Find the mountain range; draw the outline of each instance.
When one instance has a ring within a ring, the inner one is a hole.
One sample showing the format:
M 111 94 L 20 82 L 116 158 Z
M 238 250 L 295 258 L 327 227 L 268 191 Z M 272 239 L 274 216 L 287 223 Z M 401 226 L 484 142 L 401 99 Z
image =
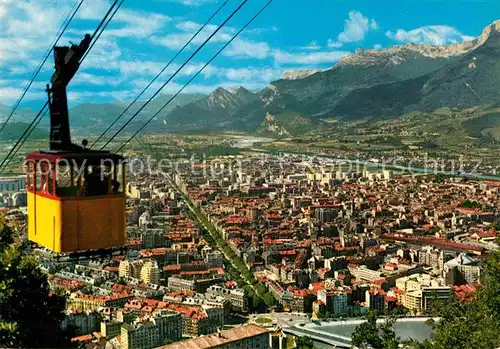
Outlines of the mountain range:
M 432 46 L 409 44 L 378 50 L 357 50 L 355 54 L 344 57 L 332 68 L 325 70 L 308 70 L 285 72 L 282 77 L 261 91 L 253 93 L 241 87 L 236 90 L 230 91 L 220 88 L 201 100 L 177 108 L 165 117 L 172 129 L 197 128 L 269 132 L 274 129 L 277 135 L 294 134 L 294 117 L 284 119 L 283 115 L 300 115 L 302 120 L 299 132 L 325 127 L 325 122 L 353 122 L 390 119 L 415 111 L 426 112 L 444 107 L 463 109 L 478 105 L 494 105 L 500 101 L 500 21 L 496 21 L 484 29 L 479 37 L 471 41 L 445 46 Z
M 260 91 L 250 91 L 243 87 L 232 89 L 218 88 L 208 95 L 194 94 L 180 95 L 149 127 L 150 132 L 207 130 L 216 131 L 229 130 L 255 132 L 279 136 L 298 135 L 311 131 L 327 128 L 334 124 L 389 120 L 400 117 L 411 112 L 430 112 L 444 107 L 462 110 L 475 106 L 500 106 L 500 21 L 496 21 L 484 29 L 481 35 L 474 40 L 445 46 L 436 46 L 408 44 L 379 50 L 357 50 L 355 54 L 346 56 L 331 68 L 324 70 L 315 69 L 285 72 L 279 80 L 271 82 L 269 86 Z M 88 103 L 77 106 L 70 111 L 72 128 L 79 132 L 98 133 L 124 109 L 125 104 L 119 103 L 97 104 Z M 500 128 L 500 118 L 487 116 L 489 120 L 472 122 L 476 128 L 486 125 L 490 129 Z M 152 102 L 142 114 L 150 115 L 170 97 L 163 95 Z M 0 117 L 6 114 L 4 109 Z M 144 117 L 137 121 L 137 126 Z

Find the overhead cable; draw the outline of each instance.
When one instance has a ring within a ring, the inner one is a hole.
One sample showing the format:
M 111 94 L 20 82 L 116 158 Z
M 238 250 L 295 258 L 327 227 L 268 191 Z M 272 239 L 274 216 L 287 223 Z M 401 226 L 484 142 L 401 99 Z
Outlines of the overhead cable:
M 190 56 L 169 78 L 139 109 L 129 118 L 125 124 L 116 131 L 113 135 L 101 148 L 101 150 L 105 148 L 126 126 L 130 124 L 137 115 L 152 101 L 171 80 L 187 65 L 206 44 L 218 33 L 233 16 L 237 13 L 248 0 L 244 0 L 219 26 Z
M 135 137 L 152 121 L 153 121 L 156 116 L 162 112 L 164 108 L 186 88 L 206 67 L 235 39 L 245 29 L 271 4 L 273 0 L 269 0 L 240 30 L 218 51 L 217 51 L 205 65 L 183 85 L 184 86 L 175 93 L 154 115 L 133 134 L 121 147 L 117 149 L 117 153 L 119 152 Z

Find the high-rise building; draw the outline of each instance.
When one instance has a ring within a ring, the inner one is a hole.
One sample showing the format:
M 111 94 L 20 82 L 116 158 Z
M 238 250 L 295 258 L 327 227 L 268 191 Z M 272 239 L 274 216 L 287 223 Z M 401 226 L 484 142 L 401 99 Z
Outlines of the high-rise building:
M 221 252 L 219 251 L 213 251 L 206 253 L 205 260 L 205 261 L 208 265 L 209 268 L 213 268 L 222 267 L 224 266 L 224 258 Z
M 317 299 L 322 302 L 325 306 L 326 311 L 328 311 L 339 314 L 347 311 L 348 307 L 348 295 L 346 291 L 342 290 L 325 290 L 323 289 L 318 291 Z
M 143 321 L 138 323 L 126 324 L 122 325 L 121 330 L 120 344 L 122 349 L 148 349 L 153 348 L 158 345 L 160 341 L 159 336 L 159 330 L 152 321 Z
M 379 313 L 383 312 L 385 308 L 385 293 L 383 290 L 371 289 L 366 291 L 366 295 L 365 296 L 366 300 L 366 304 L 369 309 L 375 310 Z
M 160 271 L 156 260 L 152 259 L 142 259 L 133 261 L 129 260 L 121 261 L 119 267 L 119 277 L 129 277 L 139 279 L 144 282 L 150 284 L 159 284 L 159 279 Z
M 206 293 L 210 295 L 215 295 L 223 297 L 229 301 L 234 309 L 243 313 L 248 312 L 249 303 L 248 296 L 243 289 L 229 289 L 214 285 L 207 288 Z
M 26 177 L 27 176 L 24 175 L 20 176 L 4 177 L 0 177 L 0 193 L 12 193 L 17 192 L 21 190 L 25 190 L 26 188 Z
M 441 281 L 427 274 L 416 274 L 396 279 L 396 287 L 403 292 L 401 299 L 401 303 L 405 308 L 418 311 L 422 310 L 427 310 L 429 306 L 436 297 L 440 300 L 448 299 L 451 288 L 443 286 Z
M 426 265 L 438 270 L 442 270 L 444 265 L 444 253 L 438 249 L 436 249 L 430 246 L 426 246 L 418 251 L 418 260 L 419 264 Z
M 109 340 L 121 334 L 121 327 L 123 324 L 123 322 L 113 319 L 109 320 L 107 319 L 100 322 L 100 331 L 103 336 L 108 340 Z
M 79 311 L 68 313 L 62 322 L 62 327 L 65 328 L 72 327 L 75 329 L 76 335 L 83 335 L 91 333 L 99 329 L 99 323 L 102 316 L 96 311 L 92 311 L 89 310 L 85 311 Z
M 141 281 L 142 281 L 148 284 L 158 284 L 159 282 L 159 268 L 157 263 L 156 260 L 147 260 L 143 265 L 141 269 L 140 276 Z
M 326 207 L 320 207 L 315 209 L 315 217 L 316 221 L 320 224 L 331 222 L 337 217 L 337 210 L 332 208 Z
M 147 319 L 129 324 L 122 324 L 121 331 L 120 344 L 122 349 L 148 349 L 160 346 L 167 341 L 178 341 L 182 336 L 182 320 L 180 314 L 172 312 L 163 311 Z
M 119 276 L 122 277 L 130 277 L 138 279 L 140 278 L 141 270 L 144 263 L 144 260 L 134 260 L 136 261 L 124 260 L 126 261 L 121 261 L 119 265 Z
M 146 230 L 142 232 L 141 237 L 142 248 L 147 249 L 151 249 L 165 246 L 164 232 L 163 229 L 146 229 Z
M 443 274 L 446 284 L 450 286 L 454 285 L 469 284 L 475 284 L 480 283 L 481 272 L 481 268 L 475 259 L 471 257 L 464 253 L 461 253 L 460 255 L 444 264 L 444 270 Z
M 162 345 L 164 343 L 166 338 L 170 339 L 172 341 L 176 341 L 181 339 L 182 335 L 182 319 L 181 314 L 164 310 L 160 310 L 154 318 L 155 323 L 158 328 L 159 334 L 159 338 Z

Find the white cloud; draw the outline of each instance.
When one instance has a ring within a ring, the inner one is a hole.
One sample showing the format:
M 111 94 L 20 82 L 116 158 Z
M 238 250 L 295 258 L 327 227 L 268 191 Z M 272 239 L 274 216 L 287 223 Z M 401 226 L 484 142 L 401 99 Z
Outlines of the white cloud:
M 249 58 L 262 59 L 267 58 L 270 52 L 270 46 L 265 42 L 259 42 L 236 38 L 230 45 L 223 53 L 225 56 L 241 58 Z
M 257 28 L 245 29 L 245 33 L 248 34 L 261 34 L 269 32 L 278 32 L 279 30 L 279 28 L 277 26 L 273 25 L 272 26 L 263 28 Z
M 0 66 L 12 60 L 22 60 L 27 58 L 30 47 L 32 42 L 28 39 L 20 38 L 11 39 L 3 36 L 0 40 L 0 55 L 1 59 L 0 62 Z
M 270 48 L 266 42 L 254 41 L 242 38 L 236 38 L 223 53 L 226 56 L 238 58 L 248 58 L 263 59 L 269 56 Z M 150 40 L 154 44 L 164 46 L 170 49 L 175 50 L 179 49 L 184 46 L 186 42 L 190 40 L 194 33 L 200 29 L 202 25 L 196 22 L 190 21 L 181 21 L 174 26 L 181 31 L 179 32 L 170 34 L 166 36 L 152 36 Z M 223 27 L 208 43 L 217 43 L 229 41 L 238 29 L 231 27 Z M 193 40 L 191 43 L 192 46 L 201 44 L 217 29 L 217 25 L 207 25 Z M 272 28 L 267 30 L 276 30 Z
M 110 64 L 106 65 L 104 70 L 109 71 L 118 71 L 121 75 L 122 80 L 134 80 L 133 83 L 139 83 L 142 87 L 146 86 L 149 81 L 149 77 L 152 77 L 158 74 L 165 66 L 167 62 L 161 61 L 127 60 L 117 60 Z M 205 63 L 192 63 L 185 66 L 177 73 L 176 77 L 190 76 L 196 73 Z M 156 81 L 159 83 L 158 87 L 169 78 L 171 74 L 175 73 L 181 65 L 173 62 L 162 74 L 160 78 Z M 216 75 L 217 69 L 210 65 L 203 70 L 202 75 L 207 78 Z M 97 67 L 93 66 L 91 67 L 94 69 Z M 143 78 L 148 76 L 148 79 Z
M 1 28 L 0 39 L 0 60 L 1 74 L 25 74 L 32 72 L 61 26 L 65 14 L 69 13 L 73 2 L 68 0 L 56 0 L 39 2 L 33 1 L 15 1 L 2 2 L 3 12 L 8 11 L 9 15 L 0 21 Z M 164 24 L 171 20 L 170 17 L 160 14 L 137 11 L 131 11 L 121 8 L 116 15 L 108 28 L 100 38 L 84 65 L 90 67 L 94 66 L 100 68 L 117 59 L 121 54 L 120 49 L 113 37 L 147 37 L 162 28 Z M 85 1 L 77 14 L 77 18 L 90 28 L 88 30 L 69 28 L 59 42 L 61 44 L 67 44 L 70 40 L 76 43 L 80 41 L 84 33 L 93 32 L 94 27 L 108 9 L 111 3 L 107 0 Z M 42 69 L 52 70 L 51 58 Z
M 101 75 L 92 74 L 84 72 L 80 72 L 72 79 L 72 85 L 102 85 L 117 86 L 123 83 L 123 79 L 118 77 L 112 77 Z
M 29 82 L 28 80 L 20 79 L 15 80 L 13 79 L 0 79 L 0 86 L 5 86 L 9 87 L 16 86 L 24 86 Z
M 365 36 L 365 34 L 371 30 L 376 30 L 378 26 L 374 19 L 369 19 L 362 14 L 361 12 L 357 11 L 349 11 L 349 18 L 345 20 L 344 31 L 337 36 L 337 40 L 344 43 L 355 42 L 363 40 Z
M 279 78 L 280 74 L 279 70 L 275 69 L 267 68 L 263 68 L 247 67 L 245 68 L 236 68 L 218 69 L 217 76 L 228 79 L 232 81 L 256 81 L 269 82 L 277 78 Z
M 229 80 L 225 81 L 222 81 L 215 84 L 192 83 L 187 86 L 181 93 L 202 93 L 207 94 L 213 92 L 217 87 L 229 88 L 243 86 L 250 90 L 259 90 L 269 85 L 269 81 L 254 81 L 240 80 L 242 81 L 234 80 Z M 182 88 L 183 84 L 172 82 L 167 85 L 161 92 L 161 94 L 173 94 L 178 92 Z M 135 90 L 136 94 L 138 94 L 143 84 L 139 81 Z M 147 98 L 150 96 L 149 91 L 142 98 Z M 151 90 L 160 87 L 153 84 Z
M 1 37 L 20 38 L 30 38 L 37 37 L 48 43 L 52 39 L 52 35 L 56 33 L 59 28 L 64 16 L 60 14 L 69 12 L 70 7 L 63 3 L 56 7 L 45 6 L 45 3 L 27 2 L 20 1 L 6 3 L 2 6 L 8 6 L 9 15 L 1 20 L 2 32 Z
M 176 24 L 176 28 L 183 31 L 190 32 L 196 32 L 202 25 L 198 23 L 191 21 L 183 21 Z
M 69 99 L 73 102 L 80 101 L 132 100 L 146 85 L 151 77 L 157 74 L 164 66 L 170 57 L 164 55 L 165 49 L 161 47 L 143 52 L 131 51 L 130 40 L 149 38 L 151 42 L 174 49 L 182 47 L 185 43 L 200 26 L 198 23 L 177 18 L 175 24 L 168 31 L 162 29 L 173 19 L 164 15 L 130 10 L 122 7 L 95 45 L 72 82 Z M 34 70 L 58 30 L 65 15 L 69 12 L 74 0 L 53 0 L 40 2 L 14 1 L 4 2 L 0 0 L 1 21 L 0 44 L 0 99 L 2 103 L 11 104 L 19 97 L 24 86 L 23 82 Z M 185 92 L 210 92 L 218 86 L 230 87 L 242 85 L 250 89 L 256 89 L 264 87 L 271 81 L 279 78 L 281 71 L 267 67 L 253 67 L 245 64 L 241 66 L 230 67 L 209 65 L 200 75 L 198 83 L 187 88 Z M 111 4 L 111 0 L 95 0 L 84 2 L 77 15 L 78 23 L 73 23 L 59 43 L 66 44 L 70 41 L 78 43 L 86 32 L 92 32 Z M 254 34 L 255 40 L 249 40 L 250 34 L 279 29 L 275 27 L 268 27 L 246 32 L 247 38 L 242 37 L 235 40 L 224 54 L 234 58 L 274 59 L 273 49 L 265 42 L 258 41 L 258 36 Z M 37 80 L 26 97 L 26 100 L 44 100 L 46 96 L 44 89 L 53 69 L 52 57 L 50 57 Z M 176 92 L 185 81 L 202 67 L 203 62 L 193 62 L 182 69 L 177 78 L 166 86 L 164 93 Z M 210 42 L 227 42 L 237 29 L 225 26 Z M 193 42 L 193 46 L 201 44 L 218 26 L 208 25 Z M 152 87 L 159 87 L 180 65 L 176 63 L 171 65 L 164 74 Z M 311 50 L 316 50 L 320 47 L 314 41 L 309 45 Z M 304 56 L 299 56 L 299 60 L 312 61 Z M 204 85 L 204 79 L 210 79 L 208 85 Z M 282 60 L 292 59 L 281 56 Z M 148 90 L 144 97 L 152 91 Z
M 118 44 L 115 39 L 107 39 L 101 37 L 96 43 L 91 51 L 85 60 L 82 65 L 83 68 L 94 68 L 107 70 L 112 69 L 117 65 L 122 55 L 122 52 Z
M 327 47 L 330 48 L 339 48 L 343 46 L 343 43 L 338 41 L 333 41 L 332 39 L 328 39 L 327 43 Z
M 383 46 L 379 44 L 375 44 L 373 47 L 373 49 L 378 50 L 380 50 L 382 47 Z
M 11 86 L 7 87 L 0 87 L 0 104 L 11 105 L 17 100 L 22 93 L 23 92 L 23 88 L 19 87 L 14 87 Z M 24 99 L 29 100 L 36 98 L 37 95 L 29 93 L 25 95 Z
M 97 0 L 93 1 L 84 1 L 77 14 L 76 18 L 87 20 L 101 20 L 107 12 L 111 6 L 111 2 L 107 0 Z
M 164 62 L 147 61 L 133 60 L 135 61 L 122 60 L 112 67 L 118 69 L 119 69 L 122 74 L 129 75 L 133 74 L 142 75 L 155 75 L 165 66 Z
M 115 29 L 109 29 L 104 33 L 108 36 L 127 37 L 149 37 L 163 27 L 167 23 L 171 21 L 171 18 L 162 14 L 136 11 L 131 11 L 123 9 L 118 12 L 113 21 L 124 24 L 121 28 Z
M 281 64 L 311 64 L 332 63 L 337 62 L 341 58 L 351 53 L 344 51 L 325 51 L 306 53 L 292 53 L 286 52 L 279 50 L 273 52 L 276 63 Z
M 225 87 L 244 86 L 249 89 L 259 89 L 268 85 L 270 81 L 277 79 L 280 75 L 280 71 L 276 69 L 252 67 L 242 68 L 226 68 L 214 66 L 208 66 L 201 74 L 206 78 L 217 76 L 218 83 L 214 84 L 191 84 L 182 92 L 210 93 L 218 87 Z M 162 89 L 161 93 L 176 93 L 182 86 L 186 79 L 174 79 Z M 132 80 L 133 89 L 137 94 L 149 83 L 149 79 L 139 79 Z M 151 96 L 153 92 L 160 88 L 164 80 L 154 82 L 143 96 L 143 98 L 147 98 Z M 203 65 L 200 63 L 196 63 L 186 67 L 185 75 L 191 75 L 196 73 Z M 203 77 L 198 78 L 203 82 Z
M 212 3 L 218 1 L 216 0 L 172 0 L 175 2 L 188 6 L 200 6 L 208 3 Z
M 301 49 L 305 50 L 309 50 L 314 51 L 321 49 L 321 46 L 318 45 L 316 41 L 311 41 L 307 46 L 303 46 Z
M 401 42 L 408 42 L 416 44 L 435 45 L 447 45 L 459 42 L 471 40 L 472 37 L 463 34 L 459 31 L 456 28 L 444 25 L 431 25 L 417 28 L 409 31 L 401 29 L 399 29 L 395 32 L 387 31 L 386 36 L 393 40 Z
M 193 35 L 197 29 L 192 32 L 181 32 L 167 35 L 163 37 L 161 36 L 152 36 L 150 40 L 153 44 L 157 45 L 164 46 L 170 49 L 175 50 L 182 48 L 185 44 Z M 200 45 L 214 32 L 217 27 L 209 25 L 204 28 L 193 40 L 190 45 Z M 226 30 L 222 30 L 220 31 L 210 39 L 209 43 L 213 43 L 222 42 L 228 41 L 231 37 L 230 33 L 228 32 L 226 27 Z
M 117 101 L 131 101 L 138 93 L 138 91 L 128 89 L 126 90 L 100 91 L 69 91 L 67 94 L 69 102 L 73 104 L 76 102 L 81 102 L 87 100 L 93 100 L 97 98 L 101 98 L 110 99 Z
M 1 5 L 0 6 L 0 18 L 3 18 L 7 13 L 7 8 L 5 6 Z

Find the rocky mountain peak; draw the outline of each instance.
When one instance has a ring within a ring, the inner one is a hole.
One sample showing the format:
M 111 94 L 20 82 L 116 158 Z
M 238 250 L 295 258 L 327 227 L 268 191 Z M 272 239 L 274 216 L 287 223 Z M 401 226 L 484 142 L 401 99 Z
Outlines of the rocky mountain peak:
M 316 69 L 306 69 L 306 70 L 286 71 L 282 73 L 281 79 L 289 80 L 293 80 L 300 79 L 307 77 L 321 71 L 322 70 Z
M 225 95 L 230 93 L 229 91 L 221 87 L 219 87 L 215 89 L 210 95 Z
M 257 97 L 254 93 L 245 88 L 241 86 L 238 88 L 232 89 L 228 89 L 229 92 L 234 96 L 239 99 L 243 102 L 251 100 L 258 98 Z
M 417 56 L 421 56 L 431 58 L 446 58 L 464 55 L 469 52 L 484 44 L 487 40 L 493 36 L 499 35 L 500 31 L 500 20 L 497 20 L 483 29 L 482 34 L 473 40 L 447 45 L 426 45 L 409 43 L 379 50 L 371 49 L 360 49 L 356 50 L 355 54 L 343 57 L 333 68 L 356 65 L 361 66 L 366 66 L 388 64 L 400 64 Z
M 278 89 L 275 85 L 271 84 L 270 86 L 261 91 L 261 101 L 267 106 L 269 105 L 279 98 L 280 94 Z
M 240 86 L 236 88 L 230 88 L 226 89 L 231 93 L 234 94 L 251 93 L 251 92 L 242 86 Z
M 235 97 L 228 91 L 225 89 L 221 87 L 220 87 L 208 95 L 207 100 L 207 106 L 210 108 L 216 107 L 227 108 L 235 102 L 233 101 Z
M 290 132 L 282 125 L 276 120 L 275 116 L 268 112 L 267 112 L 264 120 L 259 129 L 260 132 L 264 132 L 269 133 L 280 136 L 289 136 Z

